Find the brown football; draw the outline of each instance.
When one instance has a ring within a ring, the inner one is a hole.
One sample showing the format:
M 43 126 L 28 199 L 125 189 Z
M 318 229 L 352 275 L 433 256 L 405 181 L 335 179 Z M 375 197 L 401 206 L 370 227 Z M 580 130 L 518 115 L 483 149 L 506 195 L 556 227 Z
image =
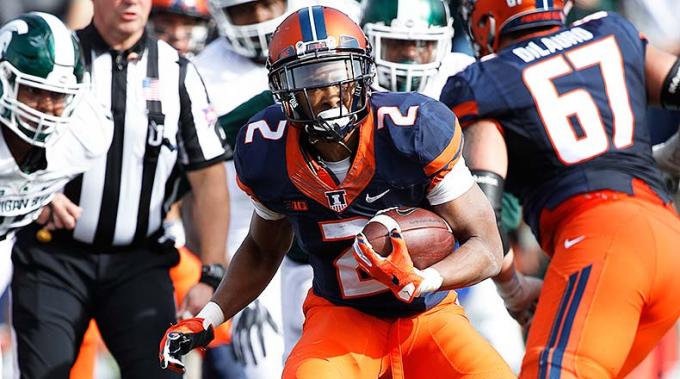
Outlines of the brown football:
M 364 234 L 376 252 L 383 256 L 388 256 L 391 252 L 391 246 L 388 234 L 388 229 L 383 221 L 390 222 L 381 215 L 391 218 L 398 224 L 415 267 L 419 269 L 424 269 L 441 260 L 453 252 L 455 244 L 455 238 L 445 220 L 433 212 L 422 208 L 394 208 L 383 212 L 369 221 L 362 230 Z

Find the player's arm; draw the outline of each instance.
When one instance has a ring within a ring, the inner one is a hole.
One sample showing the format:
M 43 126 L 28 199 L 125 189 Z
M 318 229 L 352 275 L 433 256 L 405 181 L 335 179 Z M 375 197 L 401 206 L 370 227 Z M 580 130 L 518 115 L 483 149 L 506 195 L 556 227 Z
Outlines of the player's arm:
M 650 104 L 663 106 L 664 108 L 677 110 L 680 109 L 680 58 L 674 55 L 648 44 L 646 48 L 645 57 L 645 71 L 648 99 Z
M 159 356 L 162 368 L 168 368 L 174 371 L 183 372 L 184 368 L 180 358 L 194 348 L 206 346 L 213 337 L 212 329 L 233 316 L 257 298 L 274 276 L 285 254 L 292 244 L 293 232 L 290 223 L 284 218 L 273 220 L 267 220 L 254 212 L 249 232 L 235 254 L 229 266 L 228 271 L 211 300 L 199 313 L 196 318 L 185 320 L 169 328 L 161 341 Z
M 223 311 L 225 319 L 229 319 L 257 298 L 274 276 L 285 254 L 291 246 L 293 239 L 292 226 L 286 218 L 275 220 L 266 220 L 254 212 L 252 219 L 249 232 L 232 259 L 227 274 L 214 295 L 212 301 L 218 305 Z
M 478 185 L 474 185 L 463 195 L 451 201 L 436 206 L 432 208 L 449 223 L 457 239 L 462 243 L 456 253 L 432 266 L 444 277 L 442 288 L 457 288 L 471 285 L 497 274 L 501 268 L 503 250 L 494 210 L 496 206 L 500 207 L 500 199 L 502 192 L 502 187 L 498 189 L 498 204 L 487 201 L 485 194 Z M 465 143 L 463 147 L 465 162 L 473 174 L 483 171 L 494 175 L 502 180 L 507 170 L 507 154 L 503 138 L 493 122 L 482 121 L 465 129 L 464 130 Z M 469 273 L 467 269 L 461 270 L 463 266 L 473 268 Z M 474 270 L 479 270 L 476 276 Z
M 459 197 L 451 201 L 434 206 L 433 210 L 448 222 L 454 234 L 461 245 L 455 252 L 432 266 L 442 277 L 442 289 L 453 289 L 472 285 L 497 274 L 500 270 L 503 257 L 501 240 L 497 229 L 493 211 L 484 194 L 476 184 L 472 184 L 469 190 Z
M 659 49 L 651 45 L 647 45 L 645 61 L 645 69 L 648 97 L 650 103 L 660 105 L 667 109 L 680 110 L 680 58 Z M 654 157 L 661 169 L 673 175 L 680 175 L 680 132 L 678 132 L 662 145 L 654 148 Z
M 507 154 L 507 148 L 503 137 L 495 122 L 488 120 L 481 120 L 464 129 L 465 142 L 464 155 L 473 174 L 482 187 L 493 208 L 496 212 L 496 217 L 499 221 L 503 188 L 503 181 L 506 175 L 508 163 Z M 513 263 L 514 255 L 511 249 L 504 248 L 505 255 L 499 272 L 493 279 L 502 298 L 510 314 L 523 325 L 529 324 L 532 316 L 536 300 L 540 292 L 541 281 L 535 278 L 527 277 L 516 271 Z

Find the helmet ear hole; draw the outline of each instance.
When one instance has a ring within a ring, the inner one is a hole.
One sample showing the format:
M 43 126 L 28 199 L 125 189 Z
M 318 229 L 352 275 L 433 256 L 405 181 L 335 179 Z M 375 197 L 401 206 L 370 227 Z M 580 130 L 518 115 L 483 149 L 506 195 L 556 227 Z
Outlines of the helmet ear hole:
M 490 14 L 484 14 L 480 19 L 478 23 L 478 30 L 484 34 L 480 36 L 483 47 L 483 51 L 485 55 L 491 53 L 495 52 L 496 38 L 495 32 L 496 28 L 496 22 L 494 17 Z

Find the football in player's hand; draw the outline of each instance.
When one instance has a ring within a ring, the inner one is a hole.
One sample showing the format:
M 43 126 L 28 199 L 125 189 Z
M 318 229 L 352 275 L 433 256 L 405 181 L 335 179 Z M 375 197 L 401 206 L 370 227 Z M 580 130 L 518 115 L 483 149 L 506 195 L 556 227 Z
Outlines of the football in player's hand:
M 399 226 L 410 256 L 415 267 L 419 269 L 424 269 L 441 260 L 453 252 L 455 244 L 455 238 L 449 226 L 445 220 L 433 212 L 422 208 L 392 208 L 377 214 L 384 217 L 375 217 L 369 221 L 363 229 L 364 234 L 376 252 L 385 257 L 391 253 L 391 245 L 388 234 L 388 225 L 390 221 L 386 217 L 393 219 Z

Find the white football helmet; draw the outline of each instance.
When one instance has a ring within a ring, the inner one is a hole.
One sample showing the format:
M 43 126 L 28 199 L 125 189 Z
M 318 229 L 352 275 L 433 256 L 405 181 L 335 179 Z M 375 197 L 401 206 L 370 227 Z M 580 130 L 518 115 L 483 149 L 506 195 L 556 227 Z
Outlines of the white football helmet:
M 268 52 L 268 42 L 277 26 L 292 12 L 303 6 L 304 1 L 298 0 L 283 0 L 285 5 L 285 9 L 282 14 L 271 19 L 263 22 L 246 25 L 235 25 L 230 18 L 227 8 L 256 1 L 262 1 L 266 2 L 272 0 L 209 0 L 209 9 L 211 14 L 217 25 L 218 29 L 223 36 L 227 38 L 234 50 L 238 53 L 246 57 L 262 61 L 266 60 Z

